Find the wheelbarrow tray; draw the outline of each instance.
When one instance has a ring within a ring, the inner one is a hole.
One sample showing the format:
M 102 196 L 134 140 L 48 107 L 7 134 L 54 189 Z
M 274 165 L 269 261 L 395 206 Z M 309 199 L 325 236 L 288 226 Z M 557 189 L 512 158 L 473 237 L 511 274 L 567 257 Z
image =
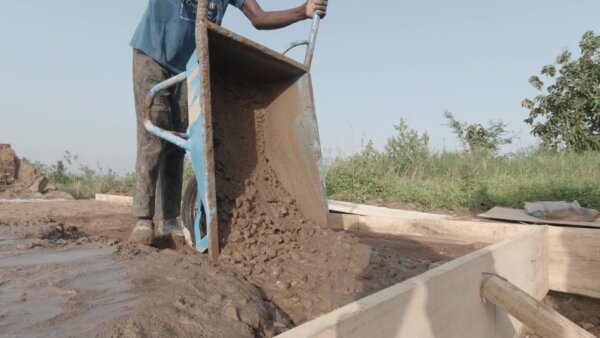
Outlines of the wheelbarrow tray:
M 198 57 L 199 63 L 195 64 L 193 59 L 188 66 L 189 134 L 191 147 L 190 154 L 198 182 L 198 210 L 202 209 L 205 213 L 209 244 L 213 256 L 218 255 L 219 228 L 222 236 L 227 233 L 228 220 L 221 215 L 229 215 L 232 210 L 222 210 L 217 214 L 218 209 L 231 209 L 237 198 L 247 192 L 248 182 L 264 172 L 268 174 L 265 180 L 276 180 L 275 184 L 282 187 L 297 206 L 307 221 L 325 227 L 327 220 L 327 202 L 324 183 L 321 149 L 310 74 L 305 66 L 265 47 L 211 23 L 207 23 L 205 31 L 201 26 L 197 31 Z M 272 198 L 283 198 L 279 195 Z

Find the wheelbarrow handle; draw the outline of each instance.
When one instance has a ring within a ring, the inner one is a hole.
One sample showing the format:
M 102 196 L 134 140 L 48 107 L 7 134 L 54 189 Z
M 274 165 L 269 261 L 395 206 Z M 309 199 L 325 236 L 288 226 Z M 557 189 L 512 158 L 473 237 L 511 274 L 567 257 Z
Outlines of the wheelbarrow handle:
M 150 118 L 150 113 L 154 103 L 154 99 L 158 93 L 182 82 L 187 79 L 187 73 L 183 72 L 154 86 L 146 96 L 142 113 L 142 117 L 144 125 L 148 132 L 175 145 L 190 151 L 191 147 L 190 143 L 185 139 L 189 136 L 187 134 L 170 131 L 165 130 L 153 124 Z
M 309 72 L 311 67 L 318 33 L 321 18 L 316 12 L 313 16 L 311 29 L 310 34 L 308 40 L 301 40 L 293 42 L 289 45 L 283 53 L 284 55 L 292 49 L 298 46 L 307 45 L 307 49 L 304 63 Z
M 310 70 L 312 63 L 318 32 L 320 24 L 321 17 L 316 13 L 314 13 L 310 36 L 309 36 L 307 52 L 305 58 L 305 66 Z

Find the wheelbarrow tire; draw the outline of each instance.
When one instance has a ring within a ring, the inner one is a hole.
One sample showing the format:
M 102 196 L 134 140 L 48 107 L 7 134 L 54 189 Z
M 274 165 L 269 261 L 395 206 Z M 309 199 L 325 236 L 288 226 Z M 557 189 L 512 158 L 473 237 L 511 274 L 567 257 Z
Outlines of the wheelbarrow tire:
M 197 181 L 194 176 L 188 183 L 185 189 L 182 201 L 182 219 L 184 227 L 187 229 L 186 240 L 194 247 L 196 246 L 195 239 L 195 228 L 194 230 L 195 219 L 198 215 L 202 217 L 200 225 L 200 238 L 204 237 L 206 233 L 206 224 L 204 210 L 202 205 L 199 214 L 196 207 L 197 199 Z

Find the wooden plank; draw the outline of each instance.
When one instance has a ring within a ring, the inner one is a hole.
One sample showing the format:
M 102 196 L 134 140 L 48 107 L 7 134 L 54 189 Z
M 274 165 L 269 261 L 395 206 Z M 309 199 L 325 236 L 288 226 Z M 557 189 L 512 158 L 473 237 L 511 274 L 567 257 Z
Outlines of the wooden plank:
M 285 333 L 280 337 L 397 337 L 401 338 L 416 337 L 513 337 L 521 331 L 522 324 L 502 311 L 497 311 L 491 303 L 483 303 L 480 297 L 480 284 L 483 273 L 495 273 L 503 275 L 514 284 L 538 299 L 542 299 L 548 291 L 546 259 L 547 253 L 547 227 L 538 227 L 450 262 L 430 271 L 355 302 Z
M 571 228 L 559 227 L 549 227 L 549 279 L 550 289 L 558 291 L 582 295 L 596 298 L 600 298 L 600 230 L 592 229 Z
M 347 214 L 330 214 L 328 219 L 330 227 L 334 229 L 377 234 L 398 235 L 423 236 L 431 238 L 435 238 L 490 243 L 494 243 L 507 238 L 517 233 L 538 227 L 534 226 L 489 222 L 467 221 L 419 218 L 421 219 L 408 219 L 392 217 L 364 216 Z
M 411 219 L 419 219 L 423 218 L 428 219 L 448 219 L 451 217 L 447 215 L 425 213 L 421 212 L 386 208 L 338 201 L 333 200 L 329 200 L 329 207 L 330 211 L 342 213 L 357 214 L 355 215 L 370 216 L 395 217 Z
M 494 274 L 486 274 L 481 284 L 481 296 L 495 304 L 504 311 L 520 321 L 527 327 L 537 334 L 545 338 L 574 338 L 578 337 L 587 338 L 593 338 L 594 336 L 554 310 L 549 306 L 541 302 L 506 280 Z
M 359 219 L 359 231 L 369 233 L 402 234 L 442 238 L 475 241 L 491 243 L 497 242 L 532 227 L 526 226 L 518 226 L 500 223 L 492 223 L 473 221 L 459 221 L 439 219 L 404 219 L 384 217 L 377 217 L 361 216 Z
M 114 203 L 127 204 L 132 204 L 133 202 L 133 197 L 127 196 L 112 195 L 102 194 L 96 194 L 95 196 L 95 200 L 97 201 Z

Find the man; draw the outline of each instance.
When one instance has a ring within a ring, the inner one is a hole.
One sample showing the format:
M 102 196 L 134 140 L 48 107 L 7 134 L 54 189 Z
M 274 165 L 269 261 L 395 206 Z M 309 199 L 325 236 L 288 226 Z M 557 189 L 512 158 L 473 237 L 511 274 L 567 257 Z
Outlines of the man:
M 149 5 L 131 41 L 131 45 L 134 49 L 133 64 L 134 91 L 137 121 L 137 139 L 136 184 L 133 209 L 137 222 L 131 237 L 132 241 L 148 244 L 154 239 L 155 192 L 159 181 L 162 220 L 159 224 L 158 233 L 162 235 L 183 235 L 177 219 L 180 214 L 183 166 L 185 152 L 180 148 L 149 134 L 143 125 L 142 112 L 145 97 L 154 85 L 184 71 L 185 67 L 195 48 L 195 21 L 198 2 L 194 0 L 150 0 Z M 267 12 L 263 11 L 256 0 L 208 0 L 208 19 L 220 25 L 228 5 L 234 6 L 241 10 L 257 29 L 277 29 L 313 17 L 314 12 L 324 18 L 327 8 L 327 0 L 309 0 L 301 6 L 287 10 Z M 154 124 L 164 129 L 185 132 L 187 128 L 187 101 L 185 83 L 162 92 L 156 96 L 150 117 Z

